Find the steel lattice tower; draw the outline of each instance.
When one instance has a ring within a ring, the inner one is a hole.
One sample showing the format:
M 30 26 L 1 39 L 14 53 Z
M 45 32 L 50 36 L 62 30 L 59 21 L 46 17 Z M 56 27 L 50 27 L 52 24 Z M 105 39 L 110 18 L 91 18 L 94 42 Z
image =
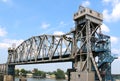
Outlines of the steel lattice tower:
M 80 6 L 78 12 L 74 14 L 74 18 L 76 29 L 75 36 L 75 40 L 76 46 L 80 45 L 80 51 L 76 52 L 77 54 L 76 58 L 74 62 L 74 66 L 73 66 L 75 70 L 73 71 L 71 70 L 69 81 L 107 81 L 112 80 L 111 71 L 111 62 L 113 61 L 113 57 L 111 55 L 110 41 L 110 37 L 106 35 L 102 34 L 100 25 L 101 26 L 103 19 L 103 15 L 99 13 L 88 8 L 87 8 Z M 77 48 L 76 49 L 77 51 Z

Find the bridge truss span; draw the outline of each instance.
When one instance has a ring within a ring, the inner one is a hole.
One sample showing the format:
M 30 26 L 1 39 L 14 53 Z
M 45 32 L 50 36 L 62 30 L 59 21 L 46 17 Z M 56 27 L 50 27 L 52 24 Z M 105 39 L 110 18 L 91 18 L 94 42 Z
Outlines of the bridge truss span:
M 9 54 L 8 63 L 14 64 L 15 63 L 20 64 L 18 63 L 22 64 L 22 63 L 24 64 L 29 63 L 33 63 L 31 62 L 36 63 L 34 62 L 38 63 L 51 62 L 55 62 L 70 61 L 74 58 L 75 54 L 75 50 L 73 46 L 74 46 L 73 43 L 74 45 L 73 33 L 69 33 L 71 34 L 61 35 L 46 35 L 36 36 L 32 37 L 27 40 L 26 40 L 22 43 L 15 49 L 16 48 L 9 48 L 9 51 L 8 49 Z

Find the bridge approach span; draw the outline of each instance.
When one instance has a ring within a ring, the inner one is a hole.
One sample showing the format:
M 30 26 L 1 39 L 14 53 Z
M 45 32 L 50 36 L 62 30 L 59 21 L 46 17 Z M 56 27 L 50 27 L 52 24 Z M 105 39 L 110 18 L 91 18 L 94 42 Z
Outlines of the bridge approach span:
M 0 64 L 0 74 L 2 74 L 6 73 L 6 64 Z

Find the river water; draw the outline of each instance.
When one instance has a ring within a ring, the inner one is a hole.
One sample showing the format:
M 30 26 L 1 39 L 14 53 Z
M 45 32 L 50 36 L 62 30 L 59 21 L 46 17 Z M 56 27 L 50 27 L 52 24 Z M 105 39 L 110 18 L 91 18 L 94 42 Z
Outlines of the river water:
M 27 78 L 27 81 L 68 81 L 66 80 L 60 80 L 48 79 L 41 79 L 31 78 Z M 19 81 L 19 79 L 17 78 L 15 78 L 15 81 Z

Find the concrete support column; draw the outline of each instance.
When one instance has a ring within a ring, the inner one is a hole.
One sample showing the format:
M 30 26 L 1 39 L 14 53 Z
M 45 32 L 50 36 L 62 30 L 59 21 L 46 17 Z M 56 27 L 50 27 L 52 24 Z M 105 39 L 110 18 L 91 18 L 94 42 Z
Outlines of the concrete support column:
M 4 80 L 2 81 L 14 81 L 14 77 L 11 75 L 4 75 Z
M 4 81 L 15 81 L 15 65 L 7 65 L 7 75 L 4 75 Z
M 10 75 L 14 76 L 15 74 L 15 65 L 8 65 L 7 72 L 8 75 Z
M 1 74 L 0 75 L 0 81 L 3 81 L 4 76 Z

